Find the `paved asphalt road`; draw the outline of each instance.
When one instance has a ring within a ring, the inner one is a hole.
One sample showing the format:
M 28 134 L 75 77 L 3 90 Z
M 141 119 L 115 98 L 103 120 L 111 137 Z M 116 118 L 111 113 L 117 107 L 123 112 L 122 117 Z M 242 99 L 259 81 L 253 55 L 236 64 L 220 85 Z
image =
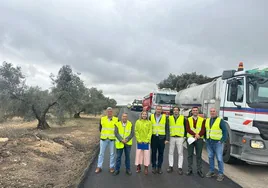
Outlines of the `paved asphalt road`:
M 121 171 L 119 175 L 115 177 L 111 175 L 108 171 L 108 159 L 109 161 L 108 153 L 108 149 L 107 149 L 102 173 L 98 174 L 94 173 L 96 166 L 97 158 L 85 178 L 83 182 L 81 183 L 80 188 L 84 187 L 85 188 L 146 188 L 171 188 L 176 187 L 199 188 L 238 188 L 242 186 L 240 186 L 228 178 L 226 177 L 223 182 L 217 182 L 215 178 L 211 179 L 207 178 L 201 178 L 195 173 L 191 176 L 186 176 L 185 174 L 181 176 L 176 172 L 169 174 L 165 171 L 168 166 L 168 144 L 166 147 L 164 156 L 163 173 L 162 175 L 157 174 L 155 175 L 151 173 L 151 166 L 149 169 L 150 174 L 146 176 L 142 173 L 136 174 L 135 170 L 136 170 L 134 163 L 135 157 L 135 146 L 133 144 L 131 154 L 132 176 L 128 176 L 125 174 L 124 163 L 124 157 L 121 166 Z M 120 118 L 123 111 L 129 113 L 129 120 L 133 123 L 137 120 L 139 112 L 132 112 L 125 108 L 120 110 L 119 116 Z M 187 170 L 187 152 L 188 151 L 184 150 L 184 162 L 183 169 L 185 173 Z M 205 174 L 208 170 L 208 164 L 203 161 L 203 170 Z M 176 154 L 174 159 L 177 159 L 177 155 Z M 177 164 L 177 160 L 176 160 L 174 164 Z

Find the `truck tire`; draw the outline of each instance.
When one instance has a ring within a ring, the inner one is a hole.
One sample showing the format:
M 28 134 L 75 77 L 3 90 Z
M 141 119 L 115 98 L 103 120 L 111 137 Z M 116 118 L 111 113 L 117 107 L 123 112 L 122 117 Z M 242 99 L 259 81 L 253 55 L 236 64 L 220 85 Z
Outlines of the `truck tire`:
M 237 162 L 237 159 L 231 156 L 230 151 L 231 153 L 231 147 L 229 134 L 227 138 L 227 139 L 223 146 L 223 159 L 224 163 L 233 164 Z

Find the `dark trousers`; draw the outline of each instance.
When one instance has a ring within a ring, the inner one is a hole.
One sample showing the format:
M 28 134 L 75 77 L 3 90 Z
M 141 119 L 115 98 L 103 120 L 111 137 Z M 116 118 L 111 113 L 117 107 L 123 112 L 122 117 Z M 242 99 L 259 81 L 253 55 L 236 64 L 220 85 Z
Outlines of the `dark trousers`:
M 120 169 L 121 164 L 121 160 L 123 152 L 125 153 L 125 164 L 126 170 L 130 170 L 130 156 L 131 146 L 125 145 L 124 148 L 120 149 L 116 149 L 116 155 L 117 153 L 116 162 L 116 168 L 115 170 L 119 171 Z
M 165 137 L 161 136 L 157 136 L 153 135 L 151 139 L 151 148 L 152 152 L 151 156 L 152 166 L 153 168 L 157 168 L 155 167 L 161 168 L 163 162 L 163 158 L 165 146 Z M 157 159 L 157 151 L 158 152 L 158 161 Z M 158 162 L 158 163 L 156 166 L 157 160 Z
M 194 148 L 196 152 L 196 157 L 197 171 L 202 171 L 202 155 L 203 143 L 203 139 L 199 139 L 197 140 L 190 145 L 189 145 L 187 141 L 188 158 L 188 170 L 193 170 L 192 168 L 193 162 Z

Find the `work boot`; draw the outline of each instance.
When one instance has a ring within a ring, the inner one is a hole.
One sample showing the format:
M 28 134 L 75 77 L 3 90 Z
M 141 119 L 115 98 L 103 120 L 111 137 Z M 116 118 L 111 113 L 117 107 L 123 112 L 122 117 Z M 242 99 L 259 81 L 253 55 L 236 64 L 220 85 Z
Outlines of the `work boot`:
M 157 170 L 158 174 L 162 174 L 163 173 L 161 169 L 162 168 L 158 168 Z
M 156 174 L 157 172 L 156 168 L 153 168 L 152 171 L 153 174 Z
M 167 170 L 168 174 L 169 173 L 173 172 L 173 167 L 169 166 L 169 168 Z
M 207 179 L 208 178 L 210 178 L 215 176 L 215 173 L 210 171 L 206 174 Z
M 131 174 L 132 176 L 132 173 L 130 169 L 127 169 L 126 172 L 126 174 L 130 176 Z
M 95 171 L 96 174 L 100 173 L 102 170 L 100 167 L 97 167 Z
M 137 165 L 136 173 L 140 173 L 141 171 L 141 165 Z
M 120 172 L 121 171 L 118 170 L 114 171 L 113 176 L 117 176 Z
M 145 166 L 144 174 L 147 175 L 148 175 L 148 166 Z
M 189 176 L 193 174 L 193 171 L 192 170 L 188 170 L 187 172 L 187 176 Z
M 178 171 L 179 175 L 183 175 L 183 171 L 182 168 L 179 168 Z
M 218 181 L 220 182 L 224 180 L 224 175 L 223 174 L 219 174 L 217 178 L 217 182 Z
M 198 173 L 197 174 L 202 178 L 204 178 L 204 175 L 202 171 L 200 170 L 196 172 Z
M 114 168 L 110 168 L 109 171 L 110 173 L 114 173 L 115 171 L 115 169 Z

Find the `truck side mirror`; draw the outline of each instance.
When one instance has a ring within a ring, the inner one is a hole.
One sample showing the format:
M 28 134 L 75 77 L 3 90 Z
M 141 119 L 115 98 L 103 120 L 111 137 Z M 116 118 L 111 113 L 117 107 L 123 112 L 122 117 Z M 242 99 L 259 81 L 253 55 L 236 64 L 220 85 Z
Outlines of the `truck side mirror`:
M 237 101 L 238 89 L 238 84 L 236 80 L 233 80 L 230 84 L 231 93 L 230 96 L 230 101 L 235 102 Z

